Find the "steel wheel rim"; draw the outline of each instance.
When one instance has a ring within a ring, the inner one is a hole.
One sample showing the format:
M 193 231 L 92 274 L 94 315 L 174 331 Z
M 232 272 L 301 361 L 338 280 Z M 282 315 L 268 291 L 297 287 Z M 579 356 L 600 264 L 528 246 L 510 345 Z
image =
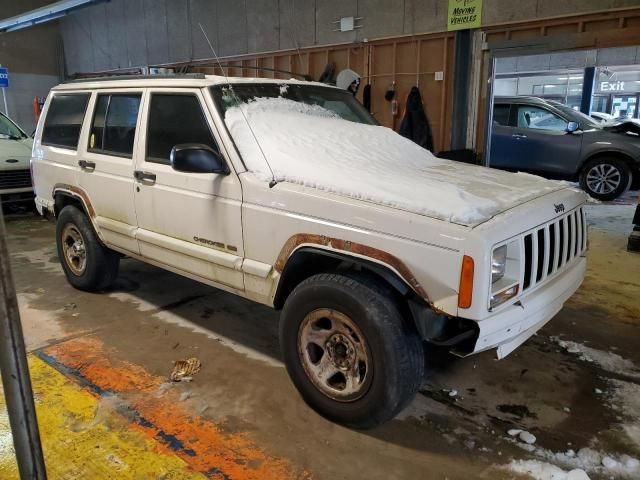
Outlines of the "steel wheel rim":
M 366 392 L 373 374 L 372 363 L 365 337 L 355 323 L 346 315 L 333 309 L 318 309 L 308 313 L 300 325 L 298 337 L 298 352 L 307 377 L 325 395 L 340 402 L 350 402 L 361 398 Z
M 67 224 L 63 229 L 61 237 L 64 260 L 68 267 L 74 275 L 81 276 L 84 272 L 86 268 L 86 248 L 83 236 L 75 225 L 71 224 Z
M 593 166 L 588 172 L 586 178 L 586 182 L 589 189 L 598 194 L 608 194 L 618 189 L 622 181 L 622 173 L 616 166 L 604 163 Z

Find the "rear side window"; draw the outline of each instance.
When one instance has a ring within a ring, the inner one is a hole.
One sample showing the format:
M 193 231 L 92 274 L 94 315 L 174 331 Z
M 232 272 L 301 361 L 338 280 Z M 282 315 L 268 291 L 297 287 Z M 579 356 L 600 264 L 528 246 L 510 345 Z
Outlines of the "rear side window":
M 495 104 L 493 114 L 493 123 L 498 125 L 505 126 L 509 126 L 510 104 Z
M 42 144 L 74 149 L 78 148 L 77 147 L 81 129 L 89 97 L 88 93 L 84 94 L 62 94 L 54 95 L 49 107 L 43 130 L 42 139 Z
M 100 94 L 97 99 L 89 140 L 89 151 L 124 156 L 132 156 L 136 126 L 141 98 L 141 94 Z
M 175 145 L 187 143 L 196 143 L 206 145 L 217 151 L 218 148 L 208 125 L 198 98 L 194 95 L 184 94 L 152 94 L 150 103 L 147 136 L 147 161 L 157 163 L 169 164 L 170 152 Z

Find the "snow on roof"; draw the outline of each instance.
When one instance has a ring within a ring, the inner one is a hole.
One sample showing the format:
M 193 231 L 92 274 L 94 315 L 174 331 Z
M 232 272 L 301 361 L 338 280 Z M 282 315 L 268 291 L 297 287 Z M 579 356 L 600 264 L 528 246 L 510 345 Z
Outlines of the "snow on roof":
M 478 224 L 507 209 L 544 194 L 564 188 L 563 184 L 527 174 L 514 174 L 437 158 L 431 153 L 386 127 L 360 124 L 342 119 L 335 113 L 316 105 L 309 105 L 282 98 L 260 98 L 240 106 L 235 106 L 227 110 L 225 120 L 249 171 L 266 181 L 271 180 L 271 173 L 263 156 L 266 156 L 278 182 L 288 182 L 465 225 Z

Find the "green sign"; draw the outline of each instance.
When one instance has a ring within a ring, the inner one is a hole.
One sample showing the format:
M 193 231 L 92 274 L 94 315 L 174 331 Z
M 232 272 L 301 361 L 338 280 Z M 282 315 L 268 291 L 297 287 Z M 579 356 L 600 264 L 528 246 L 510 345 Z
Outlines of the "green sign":
M 477 28 L 481 26 L 482 4 L 482 0 L 449 0 L 448 9 L 448 31 L 462 29 Z

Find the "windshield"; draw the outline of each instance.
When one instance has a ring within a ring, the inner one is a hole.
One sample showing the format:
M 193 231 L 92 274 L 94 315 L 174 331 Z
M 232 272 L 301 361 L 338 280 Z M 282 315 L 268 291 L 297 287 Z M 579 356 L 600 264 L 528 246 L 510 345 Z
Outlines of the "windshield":
M 260 98 L 276 98 L 280 97 L 309 105 L 317 105 L 336 114 L 344 120 L 370 125 L 377 125 L 376 121 L 362 105 L 348 92 L 333 88 L 314 85 L 296 84 L 233 84 L 231 89 L 228 85 L 213 86 L 211 90 L 214 100 L 223 118 L 229 108 Z
M 19 139 L 27 137 L 25 133 L 7 117 L 4 114 L 0 113 L 0 138 Z
M 580 124 L 581 128 L 601 128 L 601 125 L 596 121 L 590 117 L 581 112 L 574 109 L 566 105 L 558 103 L 554 103 L 553 105 L 562 112 L 568 117 L 570 121 L 574 121 Z

